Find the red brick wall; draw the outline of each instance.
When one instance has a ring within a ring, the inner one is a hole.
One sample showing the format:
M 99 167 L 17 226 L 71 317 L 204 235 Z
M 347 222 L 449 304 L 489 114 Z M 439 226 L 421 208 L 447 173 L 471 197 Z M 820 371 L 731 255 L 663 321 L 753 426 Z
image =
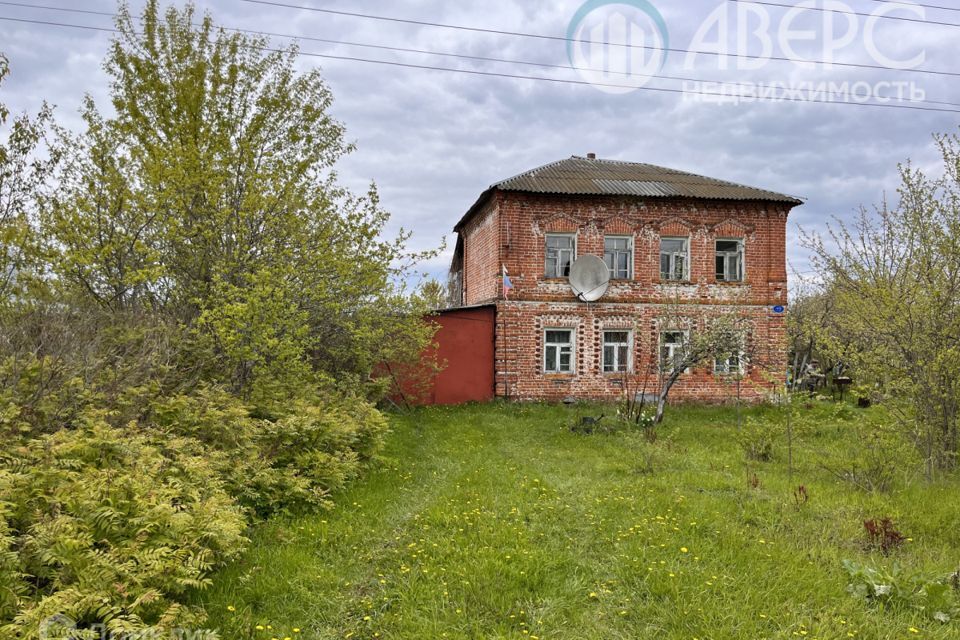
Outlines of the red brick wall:
M 690 305 L 693 316 L 706 305 L 727 308 L 734 306 L 750 319 L 754 362 L 741 393 L 755 398 L 771 389 L 770 377 L 782 380 L 786 366 L 786 342 L 784 316 L 772 313 L 772 306 L 787 304 L 785 244 L 789 204 L 756 202 L 649 199 L 614 196 L 560 196 L 496 191 L 484 208 L 465 227 L 464 277 L 466 305 L 501 299 L 500 264 L 506 264 L 514 287 L 509 301 L 498 306 L 496 363 L 497 395 L 524 398 L 615 397 L 623 393 L 614 376 L 600 373 L 600 342 L 603 328 L 631 328 L 634 332 L 634 371 L 642 371 L 655 361 L 660 335 L 654 324 L 664 302 Z M 577 233 L 577 255 L 592 254 L 602 256 L 604 235 L 632 236 L 634 244 L 633 279 L 613 282 L 599 304 L 577 303 L 565 279 L 544 279 L 545 233 Z M 570 326 L 577 329 L 577 373 L 573 376 L 545 376 L 542 372 L 543 328 Z M 690 281 L 679 284 L 659 281 L 659 239 L 663 236 L 690 237 Z M 722 400 L 733 392 L 728 378 L 713 375 L 711 365 L 684 375 L 672 393 L 679 398 Z M 742 238 L 745 249 L 745 281 L 739 284 L 715 281 L 714 243 L 717 238 Z M 642 384 L 642 374 L 630 381 L 633 386 Z
M 473 305 L 495 300 L 500 291 L 500 266 L 499 253 L 500 221 L 495 195 L 487 205 L 482 208 L 465 227 L 462 232 L 464 239 L 464 249 L 463 300 L 465 305 Z
M 581 398 L 614 399 L 622 397 L 625 391 L 634 393 L 659 391 L 660 377 L 657 372 L 660 331 L 670 329 L 660 319 L 664 306 L 647 304 L 579 303 L 505 301 L 498 304 L 496 358 L 496 394 L 517 399 L 562 399 L 569 396 Z M 744 317 L 750 333 L 746 350 L 750 362 L 741 383 L 741 396 L 746 399 L 758 399 L 774 391 L 783 380 L 786 367 L 784 318 L 763 307 L 738 307 L 737 311 Z M 671 398 L 716 401 L 732 400 L 736 395 L 735 377 L 714 374 L 711 360 L 682 375 L 671 391 Z M 543 369 L 544 329 L 571 328 L 575 331 L 575 370 L 573 374 L 544 374 Z M 630 374 L 602 372 L 602 335 L 605 330 L 631 330 L 632 365 Z M 683 311 L 699 321 L 703 307 L 689 307 Z M 711 310 L 727 312 L 731 307 L 710 307 Z

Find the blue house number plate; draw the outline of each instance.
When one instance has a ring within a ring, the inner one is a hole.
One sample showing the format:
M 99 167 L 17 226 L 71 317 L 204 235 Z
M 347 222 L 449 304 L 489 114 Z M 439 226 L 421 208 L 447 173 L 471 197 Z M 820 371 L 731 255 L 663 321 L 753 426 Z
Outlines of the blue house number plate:
M 781 314 L 785 312 L 785 307 L 781 305 L 778 305 L 773 307 L 773 312 L 779 314 Z

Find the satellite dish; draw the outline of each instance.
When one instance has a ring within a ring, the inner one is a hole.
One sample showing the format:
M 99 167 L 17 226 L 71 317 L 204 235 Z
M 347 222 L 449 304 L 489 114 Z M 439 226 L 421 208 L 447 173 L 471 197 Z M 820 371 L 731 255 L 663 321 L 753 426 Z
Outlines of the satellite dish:
M 610 279 L 608 267 L 602 259 L 594 255 L 585 255 L 580 257 L 570 266 L 569 283 L 574 294 L 580 301 L 591 302 L 598 300 L 606 293 Z

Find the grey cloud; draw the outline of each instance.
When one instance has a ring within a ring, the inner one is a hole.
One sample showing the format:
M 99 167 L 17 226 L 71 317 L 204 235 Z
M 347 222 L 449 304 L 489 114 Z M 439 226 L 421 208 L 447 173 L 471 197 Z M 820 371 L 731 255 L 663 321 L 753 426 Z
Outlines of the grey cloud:
M 931 132 L 957 130 L 957 114 L 809 104 L 763 103 L 718 106 L 649 90 L 614 96 L 589 87 L 476 76 L 302 57 L 302 68 L 320 66 L 336 98 L 333 110 L 359 148 L 337 168 L 344 183 L 360 191 L 375 179 L 385 207 L 393 213 L 391 231 L 402 226 L 414 230 L 414 247 L 435 247 L 484 188 L 495 181 L 552 160 L 593 151 L 604 157 L 661 164 L 803 196 L 808 202 L 796 210 L 790 221 L 811 229 L 821 228 L 830 215 L 847 216 L 861 204 L 870 205 L 896 190 L 898 162 L 911 158 L 920 166 L 937 171 Z M 226 0 L 206 0 L 197 4 L 225 26 L 567 65 L 563 42 L 386 23 Z M 75 112 L 85 91 L 105 105 L 106 79 L 99 66 L 109 36 L 105 34 L 0 22 L 0 49 L 10 57 L 14 74 L 0 98 L 16 110 L 36 110 L 43 98 L 59 105 L 59 120 L 68 126 L 80 126 Z M 487 2 L 344 0 L 315 6 L 508 30 L 563 35 L 580 0 L 494 0 Z M 955 79 L 894 72 L 773 63 L 753 72 L 722 71 L 713 57 L 698 55 L 696 68 L 684 69 L 684 55 L 672 53 L 663 73 L 711 79 L 762 82 L 796 80 L 916 80 L 932 100 L 960 101 Z M 571 71 L 433 57 L 303 41 L 303 51 L 558 78 L 579 78 Z M 928 68 L 950 68 L 954 58 L 955 30 L 891 22 L 879 26 L 884 47 L 905 55 L 925 46 Z M 672 46 L 686 48 L 699 25 L 721 0 L 697 0 L 682 3 L 652 0 L 662 11 L 670 29 Z M 0 14 L 103 25 L 110 21 L 84 16 L 2 8 Z M 793 229 L 789 260 L 800 269 L 807 263 Z M 837 56 L 845 60 L 871 62 L 864 48 L 855 46 Z M 441 276 L 447 269 L 442 259 L 423 266 L 428 273 Z M 83 7 L 111 11 L 116 6 L 109 0 L 98 0 Z M 819 21 L 807 15 L 796 26 L 814 28 Z M 817 43 L 798 49 L 815 58 Z M 650 86 L 675 87 L 678 83 L 659 79 Z

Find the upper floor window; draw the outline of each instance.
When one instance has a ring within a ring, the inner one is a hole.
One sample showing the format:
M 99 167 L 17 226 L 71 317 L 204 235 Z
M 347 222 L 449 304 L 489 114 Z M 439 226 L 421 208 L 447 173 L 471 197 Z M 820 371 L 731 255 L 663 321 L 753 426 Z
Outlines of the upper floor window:
M 729 240 L 716 240 L 716 279 L 719 281 L 725 281 L 738 282 L 744 279 L 743 259 L 744 255 L 743 241 L 733 239 Z
M 604 242 L 604 259 L 610 274 L 610 279 L 630 279 L 632 275 L 632 243 L 630 237 L 605 237 Z
M 689 279 L 689 240 L 685 238 L 662 238 L 660 250 L 660 274 L 661 280 L 684 281 Z
M 574 235 L 564 234 L 546 234 L 545 278 L 563 278 L 569 276 L 570 267 L 575 258 L 576 246 L 576 239 Z
M 626 372 L 630 370 L 631 334 L 629 331 L 616 330 L 618 331 L 604 331 L 603 336 L 602 369 L 604 373 L 617 372 Z
M 546 329 L 545 333 L 544 348 L 544 373 L 573 373 L 573 365 L 574 332 L 570 329 Z

